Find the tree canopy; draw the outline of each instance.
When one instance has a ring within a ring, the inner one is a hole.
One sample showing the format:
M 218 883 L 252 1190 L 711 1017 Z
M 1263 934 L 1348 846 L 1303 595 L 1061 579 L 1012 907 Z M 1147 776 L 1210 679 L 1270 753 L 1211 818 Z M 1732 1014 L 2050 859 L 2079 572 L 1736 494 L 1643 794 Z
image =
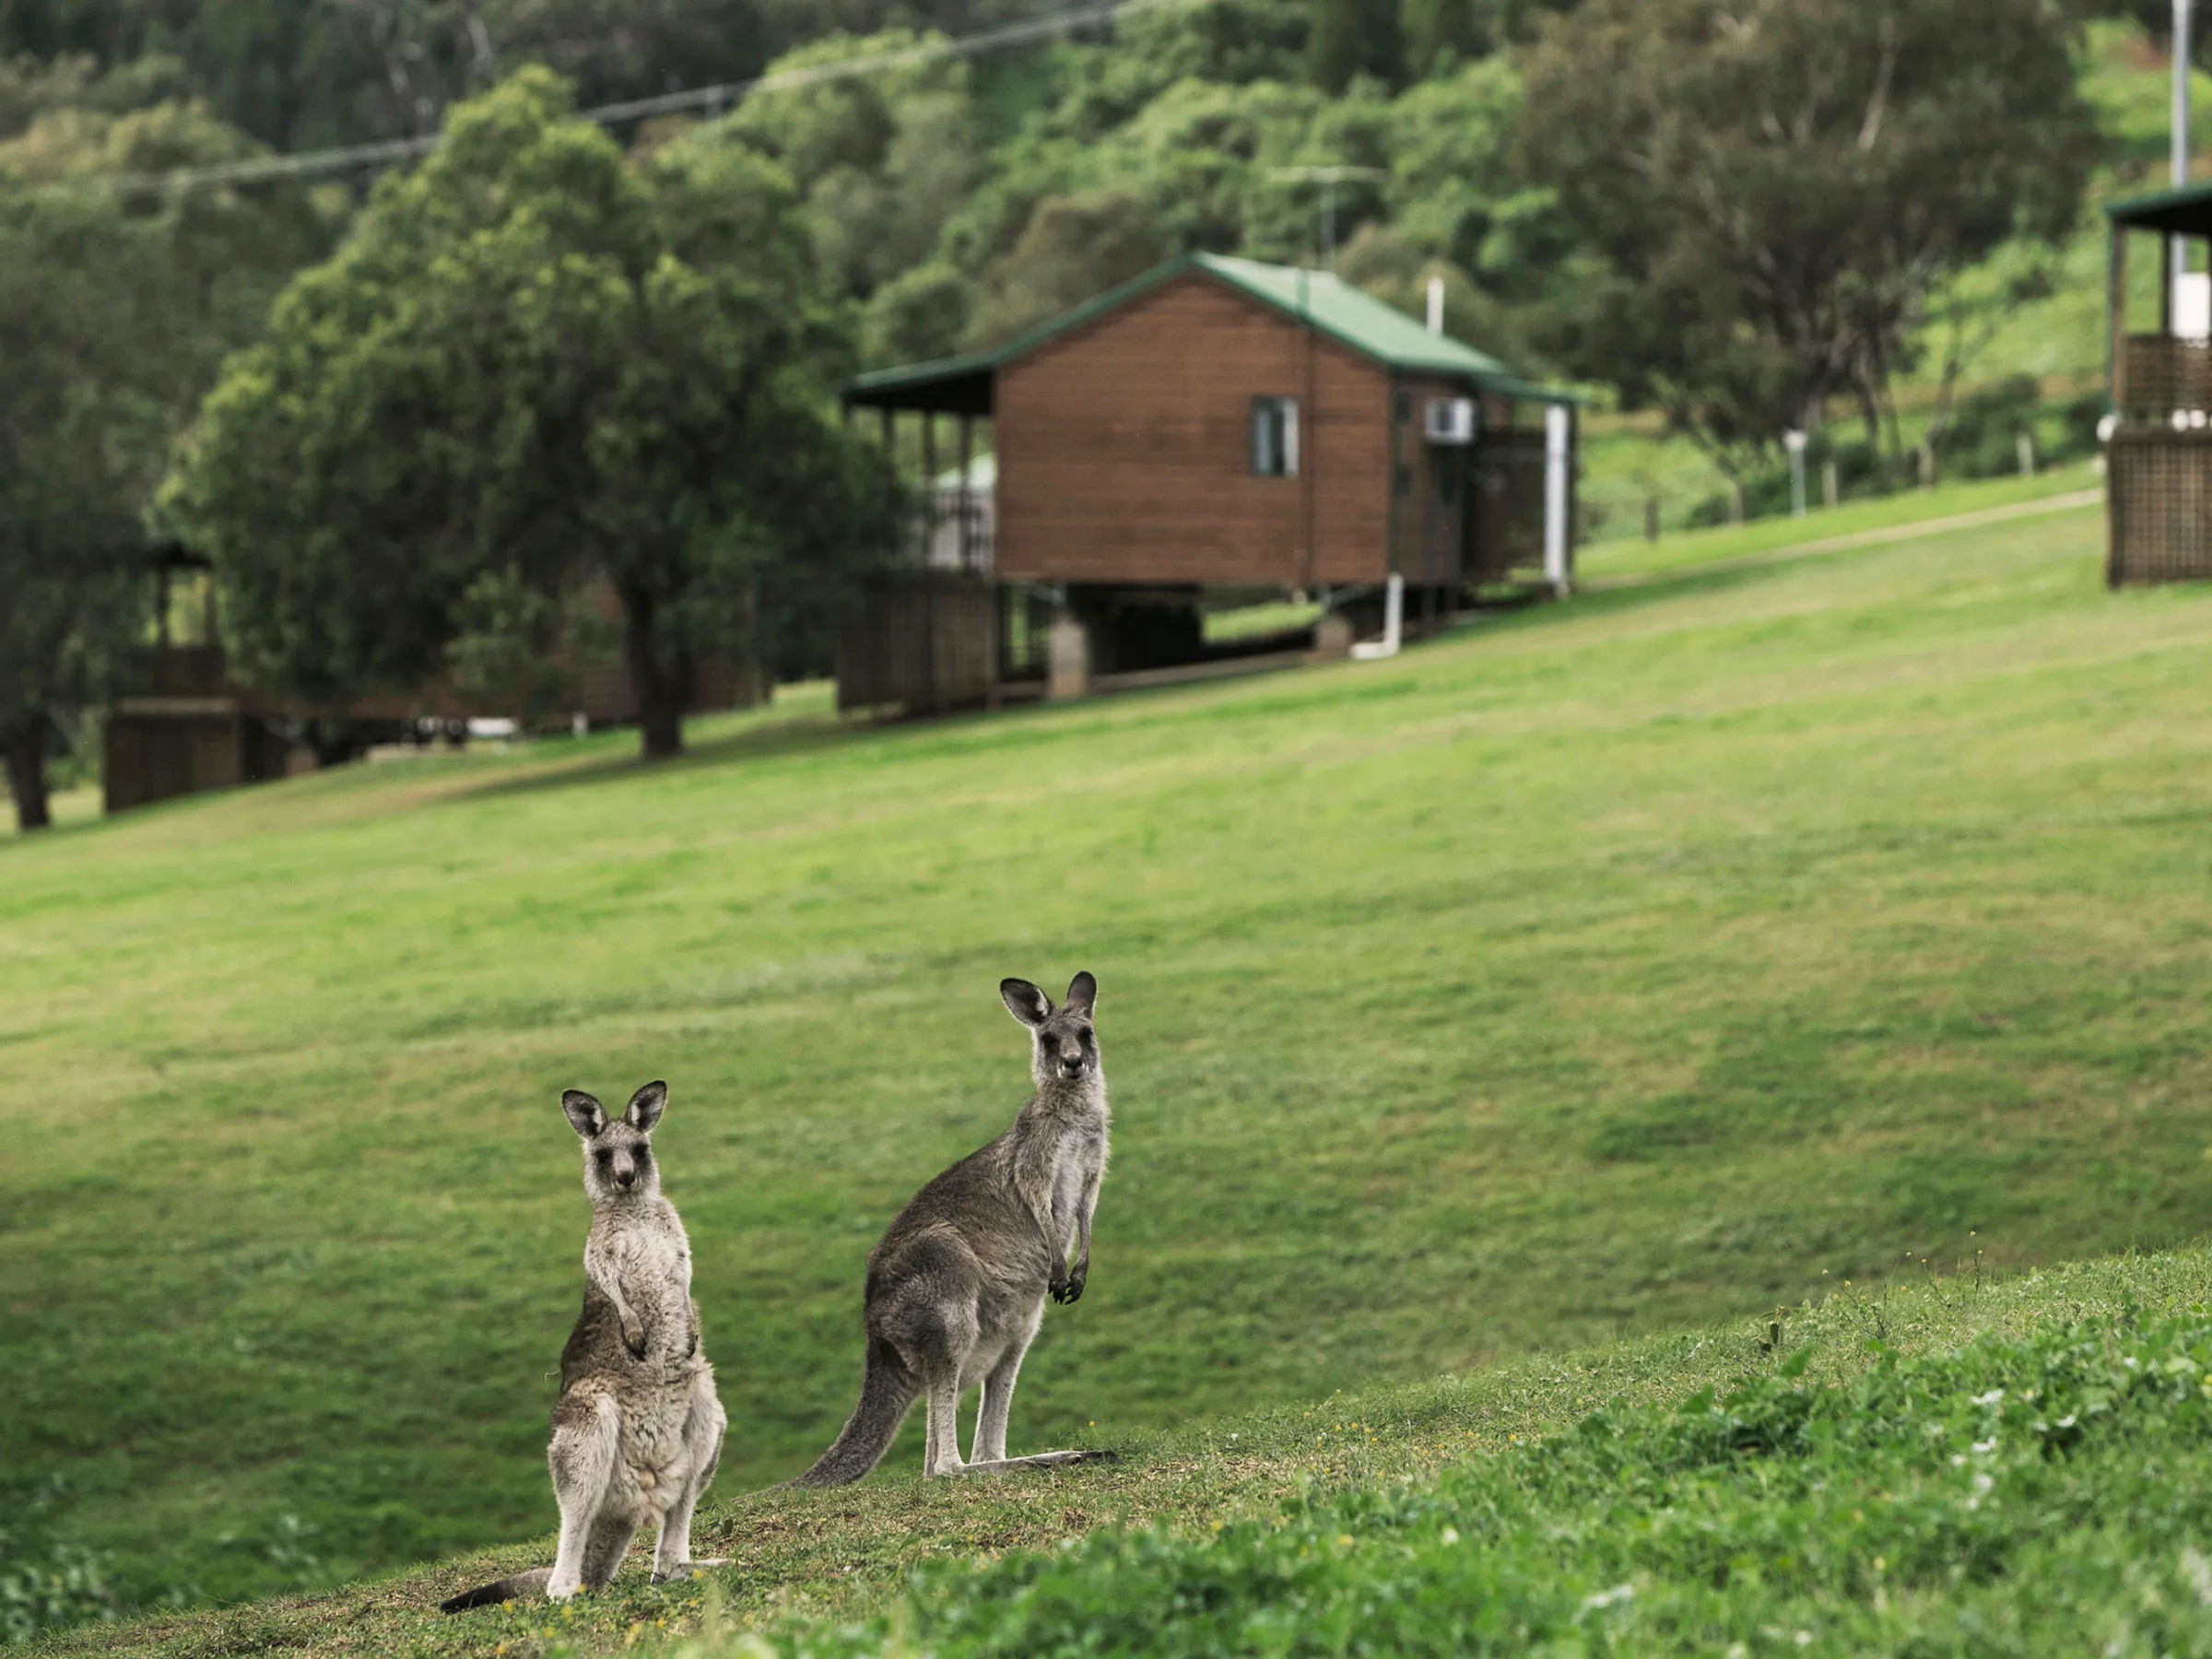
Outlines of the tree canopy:
M 825 424 L 829 388 L 852 358 L 872 367 L 993 346 L 1169 255 L 1199 250 L 1316 264 L 1325 257 L 1316 166 L 1372 170 L 1333 191 L 1335 249 L 1344 276 L 1408 310 L 1441 278 L 1451 326 L 1532 373 L 1610 382 L 1628 405 L 1657 406 L 1732 469 L 1846 396 L 1881 430 L 1891 385 L 1975 292 L 1961 270 L 2068 226 L 2096 150 L 2076 90 L 2070 32 L 2088 14 L 2142 13 L 2144 0 L 1182 0 L 1000 54 L 935 57 L 751 95 L 724 120 L 585 126 L 574 110 L 602 100 L 896 53 L 1038 9 L 1032 0 L 27 0 L 0 9 L 0 172 L 70 192 L 112 172 L 438 128 L 446 142 L 407 176 L 118 206 L 119 223 L 159 222 L 184 324 L 130 376 L 159 380 L 156 448 L 242 341 L 173 472 L 169 521 L 221 551 L 238 669 L 308 704 L 451 675 L 542 705 L 573 651 L 584 573 L 621 590 L 626 651 L 658 752 L 698 662 L 821 629 L 831 571 L 885 512 L 884 481 Z
M 324 225 L 309 202 L 283 190 L 248 201 L 228 192 L 127 203 L 101 182 L 110 172 L 236 159 L 255 147 L 197 105 L 161 98 L 159 78 L 98 76 L 83 63 L 42 68 L 18 64 L 0 73 L 0 739 L 19 824 L 35 829 L 48 822 L 45 764 L 56 727 L 112 687 L 149 618 L 148 539 L 142 519 L 172 436 L 186 420 L 222 353 L 251 337 L 283 272 L 324 241 Z
M 887 496 L 867 453 L 848 444 L 830 421 L 826 386 L 845 359 L 841 315 L 821 279 L 792 178 L 723 126 L 694 130 L 634 159 L 574 114 L 571 89 L 550 71 L 526 70 L 453 112 L 443 145 L 420 169 L 382 183 L 334 258 L 297 278 L 277 303 L 264 340 L 231 362 L 209 399 L 162 499 L 167 518 L 218 564 L 229 641 L 242 672 L 311 704 L 420 684 L 443 671 L 468 597 L 488 579 L 550 594 L 604 580 L 621 602 L 624 653 L 649 757 L 677 753 L 693 673 L 704 659 L 749 653 L 759 606 L 820 593 L 839 559 L 875 541 Z
M 1818 424 L 1821 405 L 1839 393 L 1858 397 L 1870 427 L 1936 283 L 2018 232 L 2056 235 L 2070 228 L 2093 147 L 2087 112 L 2074 88 L 2065 14 L 2054 0 L 1590 0 L 1571 18 L 1551 24 L 1526 62 L 1517 157 L 1530 180 L 1549 186 L 1596 265 L 1583 291 L 1571 355 L 1580 369 L 1660 406 L 1724 460 L 1771 444 L 1783 429 Z

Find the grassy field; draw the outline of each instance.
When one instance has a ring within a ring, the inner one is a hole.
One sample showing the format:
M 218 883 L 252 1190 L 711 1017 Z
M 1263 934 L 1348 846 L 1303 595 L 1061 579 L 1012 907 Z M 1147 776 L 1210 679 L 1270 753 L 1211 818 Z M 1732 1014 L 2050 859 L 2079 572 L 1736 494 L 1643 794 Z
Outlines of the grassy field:
M 2084 494 L 2099 487 L 2098 475 L 2085 465 L 2053 469 L 2034 477 L 1977 480 L 1940 485 L 1935 488 L 1841 504 L 1835 510 L 1814 510 L 1802 519 L 1777 517 L 1735 525 L 1665 535 L 1654 541 L 1637 540 L 1603 543 L 1578 549 L 1578 574 L 1585 583 L 1604 584 L 1618 579 L 1673 575 L 1780 553 L 1838 537 L 1915 530 L 1932 521 L 1981 514 Z
M 2093 512 L 1767 568 L 1688 575 L 1499 620 L 1392 662 L 891 730 L 841 726 L 817 702 L 702 726 L 688 761 L 641 771 L 621 734 L 514 755 L 368 766 L 0 844 L 0 1478 L 24 1492 L 61 1480 L 52 1530 L 107 1552 L 124 1597 L 228 1598 L 338 1581 L 544 1530 L 552 1516 L 541 1461 L 550 1371 L 574 1306 L 584 1210 L 558 1090 L 672 1080 L 663 1164 L 696 1243 L 699 1293 L 733 1426 L 723 1495 L 795 1473 L 852 1404 L 860 1265 L 880 1226 L 923 1177 L 1000 1128 L 1023 1098 L 1023 1053 L 994 982 L 1095 971 L 1119 1129 L 1088 1296 L 1048 1317 L 1017 1403 L 1016 1450 L 1084 1436 L 1139 1447 L 1155 1429 L 1733 1313 L 1979 1248 L 1997 1265 L 2191 1237 L 2212 1221 L 2212 1145 L 2201 1112 L 2212 1018 L 2209 731 L 2197 712 L 2212 594 L 2102 592 Z M 880 1501 L 913 1503 L 913 1425 Z
M 656 1587 L 635 1558 L 606 1593 L 552 1609 L 540 1601 L 444 1619 L 435 1601 L 493 1572 L 545 1560 L 549 1539 L 323 1595 L 81 1629 L 39 1645 L 40 1659 L 105 1653 L 159 1659 L 249 1653 L 538 1659 L 644 1652 L 668 1659 L 1090 1655 L 1594 1653 L 2174 1654 L 2212 1652 L 2212 1583 L 2201 1546 L 2212 1520 L 2212 1259 L 2200 1248 L 1998 1277 L 1924 1271 L 1876 1290 L 1846 1285 L 1771 1314 L 1121 1439 L 1120 1465 L 994 1481 L 924 1484 L 910 1475 L 834 1493 L 766 1492 L 713 1502 L 696 1535 L 730 1560 L 700 1580 Z

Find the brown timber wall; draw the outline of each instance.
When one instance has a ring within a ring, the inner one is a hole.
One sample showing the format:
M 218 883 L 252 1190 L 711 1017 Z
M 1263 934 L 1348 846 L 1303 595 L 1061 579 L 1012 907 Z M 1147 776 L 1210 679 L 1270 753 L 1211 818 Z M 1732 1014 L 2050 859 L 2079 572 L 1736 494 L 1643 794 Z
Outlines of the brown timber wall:
M 2212 433 L 2124 427 L 2114 434 L 2106 450 L 2109 528 L 2107 580 L 2112 585 L 2212 579 Z
M 996 590 L 991 582 L 964 573 L 918 570 L 882 576 L 866 584 L 857 614 L 847 618 L 839 634 L 835 665 L 839 711 L 899 705 L 911 714 L 982 703 L 998 682 L 999 613 Z
M 997 379 L 995 422 L 999 457 L 997 573 L 1006 579 L 1130 583 L 1295 584 L 1379 581 L 1388 571 L 1390 378 L 1377 365 L 1205 274 L 1194 271 L 1005 367 Z M 1300 402 L 1300 477 L 1255 477 L 1250 472 L 1250 403 L 1258 396 L 1291 396 Z

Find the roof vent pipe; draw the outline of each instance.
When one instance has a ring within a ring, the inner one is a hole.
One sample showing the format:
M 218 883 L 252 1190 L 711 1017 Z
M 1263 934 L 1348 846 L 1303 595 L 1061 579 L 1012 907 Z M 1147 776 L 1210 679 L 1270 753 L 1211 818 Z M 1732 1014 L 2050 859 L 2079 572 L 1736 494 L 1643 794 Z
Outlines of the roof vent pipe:
M 1441 336 L 1444 331 L 1444 308 L 1445 284 L 1441 276 L 1430 276 L 1427 288 L 1427 326 L 1430 334 Z

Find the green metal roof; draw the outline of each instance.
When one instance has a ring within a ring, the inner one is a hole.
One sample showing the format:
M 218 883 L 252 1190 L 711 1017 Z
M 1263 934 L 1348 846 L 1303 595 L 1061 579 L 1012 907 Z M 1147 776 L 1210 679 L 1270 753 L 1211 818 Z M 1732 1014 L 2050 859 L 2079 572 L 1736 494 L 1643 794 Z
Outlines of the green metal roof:
M 1491 392 L 1512 398 L 1561 403 L 1581 401 L 1576 394 L 1522 379 L 1501 361 L 1449 336 L 1430 333 L 1413 318 L 1327 274 L 1200 253 L 1173 260 L 1011 339 L 993 350 L 864 374 L 852 382 L 847 394 L 860 402 L 889 402 L 891 395 L 984 377 L 1041 346 L 1192 270 L 1202 271 L 1392 370 L 1471 381 Z
M 2212 181 L 2121 199 L 2105 205 L 2104 212 L 2118 225 L 2198 234 L 2212 232 Z

